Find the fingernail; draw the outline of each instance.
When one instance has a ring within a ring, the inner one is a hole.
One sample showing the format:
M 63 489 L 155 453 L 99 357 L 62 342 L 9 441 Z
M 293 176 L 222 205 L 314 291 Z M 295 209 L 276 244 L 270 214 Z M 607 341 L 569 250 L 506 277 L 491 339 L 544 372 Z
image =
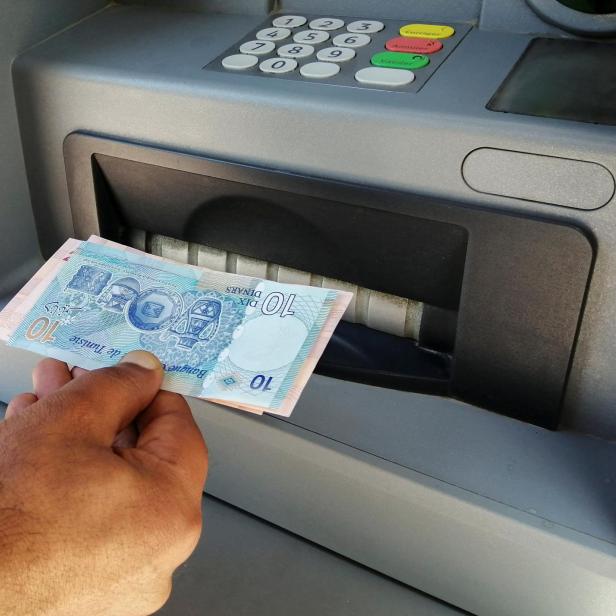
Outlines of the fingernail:
M 162 366 L 158 358 L 149 352 L 137 350 L 138 351 L 132 351 L 128 353 L 121 359 L 119 363 L 130 363 L 138 365 L 149 370 L 160 370 Z

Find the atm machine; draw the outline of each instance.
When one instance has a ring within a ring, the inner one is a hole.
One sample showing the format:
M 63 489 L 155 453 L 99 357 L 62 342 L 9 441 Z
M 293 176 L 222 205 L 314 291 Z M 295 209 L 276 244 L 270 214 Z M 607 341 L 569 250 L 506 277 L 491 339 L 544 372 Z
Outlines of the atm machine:
M 279 280 L 349 289 L 355 297 L 291 418 L 254 417 L 193 399 L 191 405 L 210 447 L 212 463 L 206 491 L 220 501 L 429 596 L 477 616 L 609 616 L 616 611 L 616 3 L 608 0 L 365 0 L 325 2 L 321 0 L 149 1 L 89 7 L 90 12 L 17 55 L 11 71 L 36 235 L 29 240 L 47 258 L 69 235 L 85 239 L 93 232 L 178 261 Z M 3 347 L 0 399 L 7 400 L 26 384 L 34 357 Z M 26 235 L 11 234 L 0 249 L 8 254 Z

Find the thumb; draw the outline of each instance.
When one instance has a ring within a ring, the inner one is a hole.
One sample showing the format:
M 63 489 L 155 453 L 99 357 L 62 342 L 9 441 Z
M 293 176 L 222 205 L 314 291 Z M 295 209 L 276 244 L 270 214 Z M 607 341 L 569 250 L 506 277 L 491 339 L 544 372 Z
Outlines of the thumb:
M 139 413 L 148 407 L 159 391 L 163 377 L 163 370 L 160 361 L 153 355 L 144 351 L 134 351 L 125 355 L 118 365 L 84 373 L 49 396 L 43 401 L 50 418 L 58 426 L 65 426 L 70 432 L 88 435 L 98 442 L 111 446 L 117 434 L 132 422 Z M 42 402 L 34 403 L 33 408 L 39 406 Z

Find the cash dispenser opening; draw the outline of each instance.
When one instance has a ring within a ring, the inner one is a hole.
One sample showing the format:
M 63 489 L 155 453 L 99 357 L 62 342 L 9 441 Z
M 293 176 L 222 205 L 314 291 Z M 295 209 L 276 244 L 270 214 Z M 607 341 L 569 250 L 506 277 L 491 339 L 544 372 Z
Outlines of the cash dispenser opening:
M 384 387 L 453 397 L 548 428 L 556 428 L 593 258 L 593 248 L 581 229 L 566 225 L 502 213 L 419 195 L 361 187 L 74 133 L 64 143 L 74 225 L 80 237 L 95 232 L 159 255 L 216 269 L 290 282 L 352 290 L 354 299 L 321 360 L 317 372 L 338 378 Z

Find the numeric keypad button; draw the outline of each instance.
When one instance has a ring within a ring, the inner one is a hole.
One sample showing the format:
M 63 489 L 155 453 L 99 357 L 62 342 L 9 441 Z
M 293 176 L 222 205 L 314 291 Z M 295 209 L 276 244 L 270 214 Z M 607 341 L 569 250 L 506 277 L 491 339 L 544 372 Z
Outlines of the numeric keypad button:
M 370 34 L 379 32 L 383 30 L 385 26 L 382 22 L 378 21 L 370 20 L 361 20 L 359 21 L 355 21 L 347 25 L 347 31 L 354 33 L 359 33 Z
M 371 42 L 371 37 L 365 34 L 357 33 L 347 33 L 341 34 L 333 38 L 332 43 L 337 46 L 352 48 L 358 48 L 367 45 Z
M 240 46 L 239 51 L 244 54 L 265 55 L 272 52 L 275 48 L 275 43 L 270 41 L 253 40 L 244 43 Z
M 259 65 L 259 69 L 263 72 L 273 74 L 281 74 L 291 72 L 297 68 L 298 64 L 296 60 L 288 58 L 272 58 L 265 60 Z
M 366 67 L 356 72 L 355 79 L 359 82 L 363 84 L 378 86 L 395 87 L 400 87 L 410 84 L 415 78 L 414 73 L 410 70 L 386 68 L 374 67 Z
M 245 70 L 254 67 L 258 63 L 258 59 L 255 55 L 240 54 L 236 54 L 225 57 L 222 61 L 222 66 L 229 70 Z
M 309 56 L 313 54 L 315 50 L 313 46 L 305 44 L 290 43 L 282 46 L 278 49 L 278 56 L 285 58 L 304 58 Z
M 291 30 L 284 28 L 279 28 L 274 27 L 262 29 L 256 33 L 256 38 L 260 40 L 271 41 L 278 41 L 283 40 L 287 38 L 291 35 Z
M 310 30 L 305 30 L 297 33 L 293 36 L 293 40 L 298 43 L 315 44 L 319 44 L 329 39 L 330 37 L 329 33 L 324 31 Z
M 316 30 L 320 30 L 327 31 L 336 30 L 342 28 L 345 24 L 343 20 L 335 18 L 318 18 L 313 20 L 309 24 L 309 28 Z
M 314 79 L 325 79 L 333 77 L 340 71 L 340 67 L 335 64 L 324 62 L 313 62 L 304 65 L 301 67 L 300 72 L 303 77 Z
M 285 16 L 280 16 L 274 19 L 272 23 L 273 27 L 293 28 L 300 27 L 307 23 L 307 18 L 302 16 L 290 15 L 283 15 Z
M 355 57 L 356 53 L 354 49 L 342 47 L 328 47 L 318 51 L 317 55 L 317 59 L 321 61 L 332 62 L 336 63 L 349 61 Z

